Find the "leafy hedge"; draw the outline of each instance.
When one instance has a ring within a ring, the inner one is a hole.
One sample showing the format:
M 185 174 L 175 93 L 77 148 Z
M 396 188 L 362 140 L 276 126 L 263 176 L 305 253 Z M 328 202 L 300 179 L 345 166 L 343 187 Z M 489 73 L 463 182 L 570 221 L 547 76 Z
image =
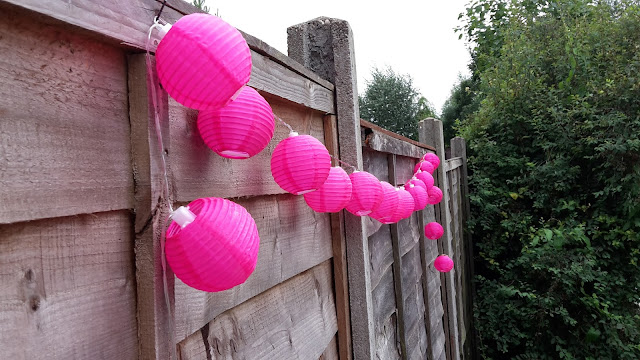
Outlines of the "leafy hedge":
M 640 353 L 640 104 L 640 8 L 637 1 L 485 1 L 473 1 L 464 15 L 466 35 L 477 44 L 473 55 L 481 100 L 479 109 L 462 123 L 460 130 L 469 143 L 472 196 L 472 229 L 476 246 L 477 296 L 475 300 L 475 314 L 481 354 L 487 359 L 640 359 Z

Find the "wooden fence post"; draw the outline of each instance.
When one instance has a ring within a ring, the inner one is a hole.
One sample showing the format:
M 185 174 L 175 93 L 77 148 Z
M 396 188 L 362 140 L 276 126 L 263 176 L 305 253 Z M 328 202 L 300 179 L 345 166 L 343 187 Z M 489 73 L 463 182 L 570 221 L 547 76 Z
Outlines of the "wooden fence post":
M 461 178 L 461 185 L 462 207 L 463 213 L 462 218 L 464 237 L 463 236 L 465 252 L 463 255 L 465 259 L 466 277 L 462 280 L 465 284 L 465 293 L 467 296 L 463 300 L 465 304 L 464 313 L 465 328 L 468 333 L 471 328 L 471 334 L 467 334 L 467 339 L 471 341 L 465 341 L 464 354 L 467 358 L 477 359 L 475 336 L 475 332 L 473 324 L 473 297 L 475 293 L 475 287 L 473 284 L 474 270 L 473 243 L 471 234 L 466 224 L 470 217 L 470 209 L 468 183 L 468 174 L 466 146 L 465 138 L 456 137 L 450 140 L 452 157 L 459 157 L 462 159 Z
M 168 209 L 163 203 L 166 199 L 163 193 L 164 172 L 162 171 L 160 149 L 157 139 L 151 86 L 156 86 L 155 90 L 158 95 L 161 129 L 164 139 L 164 150 L 168 151 L 169 140 L 168 117 L 168 96 L 158 85 L 157 81 L 150 81 L 147 75 L 145 54 L 135 54 L 128 57 L 128 76 L 131 135 L 131 143 L 135 185 L 135 262 L 136 266 L 139 352 L 139 359 L 171 359 L 175 346 L 172 334 L 174 329 L 169 326 L 169 315 L 165 299 L 161 261 L 160 237 L 165 227 L 165 221 L 168 215 Z M 167 266 L 168 289 L 173 313 L 173 297 L 174 277 L 173 273 Z M 157 79 L 153 70 L 152 78 Z
M 440 159 L 440 165 L 434 174 L 437 186 L 441 188 L 443 195 L 441 202 L 436 207 L 436 218 L 444 229 L 444 235 L 437 241 L 441 244 L 443 253 L 447 254 L 453 258 L 452 252 L 453 248 L 451 232 L 451 222 L 449 210 L 449 204 L 448 187 L 445 166 L 445 153 L 442 121 L 431 118 L 423 120 L 419 123 L 419 137 L 421 142 L 434 146 L 436 150 L 436 154 Z M 455 298 L 456 294 L 454 274 L 455 268 L 450 272 L 441 274 L 441 282 L 444 286 L 442 293 L 444 310 L 447 351 L 448 359 L 455 360 L 460 359 L 456 304 Z
M 353 35 L 349 24 L 342 20 L 322 17 L 288 28 L 288 48 L 289 56 L 322 77 L 335 85 L 336 112 L 338 125 L 340 159 L 361 169 L 363 165 L 358 98 Z M 373 305 L 371 292 L 369 247 L 363 219 L 348 213 L 344 213 L 349 286 L 349 294 L 353 358 L 358 359 L 371 359 L 375 355 L 374 342 Z M 345 353 L 343 344 L 339 344 L 341 357 L 350 355 Z

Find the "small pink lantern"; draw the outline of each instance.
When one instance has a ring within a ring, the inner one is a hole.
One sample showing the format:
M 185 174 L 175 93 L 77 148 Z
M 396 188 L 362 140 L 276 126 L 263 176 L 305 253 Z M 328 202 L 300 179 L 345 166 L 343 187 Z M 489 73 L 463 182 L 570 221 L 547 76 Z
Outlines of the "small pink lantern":
M 378 206 L 383 199 L 383 189 L 380 181 L 374 176 L 367 172 L 356 171 L 349 175 L 353 186 L 351 199 L 345 209 L 356 216 L 362 216 L 370 214 L 374 208 Z
M 443 272 L 448 272 L 452 270 L 454 266 L 454 262 L 453 261 L 449 256 L 445 255 L 441 255 L 436 258 L 434 262 L 434 266 L 438 271 Z
M 328 212 L 333 213 L 338 212 L 344 208 L 351 199 L 352 189 L 351 181 L 347 173 L 340 167 L 332 167 L 326 181 L 318 190 L 307 193 L 303 195 L 306 202 L 314 211 L 323 213 Z
M 219 108 L 227 104 L 242 87 L 249 82 L 251 71 L 251 55 L 248 45 L 239 31 L 216 16 L 205 14 L 191 14 L 181 18 L 170 28 L 157 47 L 156 56 L 156 65 L 159 79 L 163 87 L 176 101 L 185 106 L 201 110 Z
M 444 229 L 443 228 L 439 223 L 435 222 L 431 222 L 426 225 L 424 229 L 426 237 L 431 240 L 436 240 L 440 238 L 444 233 Z
M 307 135 L 299 135 L 295 132 L 291 132 L 288 138 L 281 141 L 275 148 L 271 158 L 271 169 L 272 175 L 277 184 L 284 190 L 296 195 L 301 195 L 319 189 L 325 182 L 329 174 L 331 167 L 331 161 L 329 153 L 325 146 L 313 136 Z
M 223 291 L 245 282 L 255 269 L 260 241 L 256 223 L 245 208 L 229 200 L 218 198 L 201 198 L 192 202 L 186 207 L 181 207 L 172 214 L 173 221 L 167 230 L 165 248 L 167 260 L 176 276 L 186 284 L 196 289 L 211 292 Z
M 428 197 L 427 190 L 421 186 L 409 183 L 405 185 L 405 189 L 412 195 L 414 202 L 414 207 L 413 211 L 418 211 L 424 209 L 427 204 Z
M 266 100 L 255 90 L 245 85 L 236 99 L 222 108 L 211 110 L 201 110 L 198 115 L 197 125 L 201 136 L 207 146 L 219 155 L 227 158 L 238 159 L 248 158 L 257 154 L 265 148 L 273 136 L 275 124 L 272 109 Z
M 420 180 L 424 183 L 427 190 L 429 190 L 434 184 L 434 180 L 433 176 L 429 173 L 424 171 L 419 170 L 416 174 L 415 177 Z
M 439 203 L 442 199 L 443 195 L 442 191 L 439 187 L 435 186 L 434 186 L 428 190 L 428 198 L 427 203 L 430 204 L 435 204 Z
M 398 195 L 398 206 L 389 221 L 392 223 L 395 223 L 403 219 L 408 218 L 412 214 L 415 204 L 413 198 L 409 192 L 403 189 L 396 188 Z
M 380 203 L 368 216 L 379 221 L 384 224 L 391 224 L 397 221 L 393 221 L 393 216 L 399 204 L 399 196 L 396 188 L 387 182 L 381 181 L 381 185 L 383 189 L 383 199 Z
M 436 154 L 432 153 L 427 153 L 423 156 L 423 160 L 429 162 L 436 168 L 438 167 L 440 163 L 440 159 Z
M 413 176 L 405 185 L 405 190 L 408 190 L 408 187 L 411 185 L 422 187 L 426 192 L 427 188 L 427 187 L 425 183 L 421 180 L 420 180 L 415 176 Z
M 429 172 L 427 173 L 432 174 L 434 172 L 435 168 L 433 164 L 427 161 L 419 161 L 414 168 L 414 173 L 417 173 L 420 169 L 424 172 Z

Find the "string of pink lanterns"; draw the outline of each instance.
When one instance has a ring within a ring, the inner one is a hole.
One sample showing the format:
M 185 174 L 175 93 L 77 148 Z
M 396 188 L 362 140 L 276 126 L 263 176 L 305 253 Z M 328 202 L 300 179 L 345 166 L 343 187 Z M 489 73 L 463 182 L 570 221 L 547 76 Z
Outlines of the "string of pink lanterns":
M 199 110 L 197 126 L 204 143 L 218 155 L 232 159 L 248 159 L 261 152 L 273 138 L 276 117 L 267 101 L 255 90 L 247 86 L 251 72 L 251 55 L 248 45 L 239 31 L 217 17 L 206 14 L 192 14 L 183 17 L 173 25 L 164 25 L 160 31 L 161 39 L 156 52 L 156 66 L 160 82 L 169 95 L 182 105 Z M 275 182 L 284 190 L 295 195 L 302 195 L 310 208 L 318 212 L 338 212 L 344 209 L 357 216 L 369 216 L 385 224 L 391 224 L 407 218 L 414 212 L 441 201 L 443 195 L 441 189 L 434 185 L 433 173 L 441 161 L 435 154 L 427 153 L 414 168 L 414 176 L 402 187 L 396 187 L 386 182 L 382 182 L 370 173 L 356 170 L 349 175 L 340 167 L 331 167 L 331 156 L 325 146 L 316 138 L 292 131 L 288 137 L 278 143 L 271 156 L 271 172 Z M 213 292 L 227 290 L 246 281 L 256 267 L 260 239 L 255 221 L 245 208 L 229 200 L 218 198 L 201 198 L 177 209 L 171 214 L 172 222 L 166 232 L 166 257 L 175 275 L 187 285 L 200 290 Z M 431 222 L 425 228 L 425 236 L 430 239 L 436 239 L 443 235 L 442 226 Z M 441 260 L 444 254 L 433 263 L 438 271 L 450 271 L 454 263 Z

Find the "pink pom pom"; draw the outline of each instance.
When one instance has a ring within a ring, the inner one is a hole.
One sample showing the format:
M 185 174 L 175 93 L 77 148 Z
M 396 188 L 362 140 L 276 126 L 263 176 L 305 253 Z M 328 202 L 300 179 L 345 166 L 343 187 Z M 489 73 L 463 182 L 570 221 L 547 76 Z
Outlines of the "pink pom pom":
M 324 184 L 317 190 L 303 195 L 306 202 L 315 212 L 337 212 L 343 209 L 351 199 L 352 189 L 351 181 L 347 173 L 340 167 L 332 167 L 328 177 Z
M 202 138 L 207 146 L 219 155 L 227 158 L 240 159 L 248 158 L 257 154 L 265 148 L 273 136 L 275 124 L 272 109 L 265 99 L 255 90 L 245 85 L 236 99 L 226 106 L 218 109 L 210 110 L 201 110 L 198 115 L 197 125 Z
M 420 170 L 424 172 L 427 172 L 431 174 L 433 173 L 435 169 L 434 165 L 429 162 L 425 161 L 419 161 L 414 168 L 414 173 L 416 173 Z
M 438 167 L 440 163 L 440 159 L 436 154 L 432 153 L 427 153 L 423 156 L 423 160 L 424 160 L 432 164 L 433 164 L 434 168 L 436 168 Z
M 352 183 L 352 196 L 350 202 L 346 205 L 346 210 L 355 215 L 362 216 L 370 214 L 383 200 L 383 189 L 380 181 L 374 176 L 367 172 L 356 171 L 349 175 Z
M 296 195 L 299 195 L 319 189 L 325 182 L 329 174 L 331 166 L 331 159 L 328 151 L 322 143 L 315 138 L 309 135 L 302 135 L 292 132 L 289 137 L 281 141 L 275 148 L 271 158 L 271 169 L 272 175 L 277 184 L 284 190 Z
M 418 211 L 424 209 L 427 204 L 428 196 L 427 191 L 424 187 L 418 186 L 410 183 L 405 185 L 405 189 L 411 194 L 414 200 L 414 207 L 413 211 Z M 419 181 L 421 180 L 416 180 Z
M 426 188 L 426 190 L 428 190 L 434 186 L 434 179 L 432 175 L 429 173 L 421 170 L 416 173 L 415 177 L 420 180 L 425 184 Z
M 381 185 L 383 189 L 383 199 L 380 203 L 368 216 L 379 221 L 384 224 L 390 224 L 396 221 L 391 221 L 396 210 L 399 204 L 399 196 L 396 188 L 387 182 L 381 181 Z
M 163 87 L 176 101 L 185 106 L 201 110 L 219 108 L 227 104 L 242 87 L 249 82 L 251 71 L 251 55 L 248 45 L 239 31 L 216 16 L 205 14 L 192 14 L 183 17 L 175 23 L 159 43 L 156 53 L 156 64 L 159 80 Z
M 453 261 L 449 256 L 445 255 L 441 255 L 436 258 L 434 262 L 434 266 L 438 271 L 443 272 L 448 272 L 452 270 L 454 266 L 454 262 Z
M 434 186 L 428 190 L 428 198 L 427 203 L 430 204 L 436 204 L 440 202 L 442 200 L 443 194 L 440 188 L 436 186 Z
M 424 226 L 425 227 L 424 232 L 425 230 L 425 235 L 428 239 L 435 240 L 439 239 L 444 233 L 444 229 L 443 228 L 439 223 L 435 222 L 431 222 Z
M 166 231 L 166 241 L 165 248 L 167 260 L 176 276 L 186 284 L 196 289 L 211 292 L 223 291 L 245 282 L 255 268 L 260 241 L 256 223 L 249 213 L 241 206 L 228 200 L 219 198 L 201 198 L 190 203 L 187 208 L 195 218 L 191 218 L 189 222 L 178 223 L 178 213 L 185 208 L 174 211 L 174 220 Z

